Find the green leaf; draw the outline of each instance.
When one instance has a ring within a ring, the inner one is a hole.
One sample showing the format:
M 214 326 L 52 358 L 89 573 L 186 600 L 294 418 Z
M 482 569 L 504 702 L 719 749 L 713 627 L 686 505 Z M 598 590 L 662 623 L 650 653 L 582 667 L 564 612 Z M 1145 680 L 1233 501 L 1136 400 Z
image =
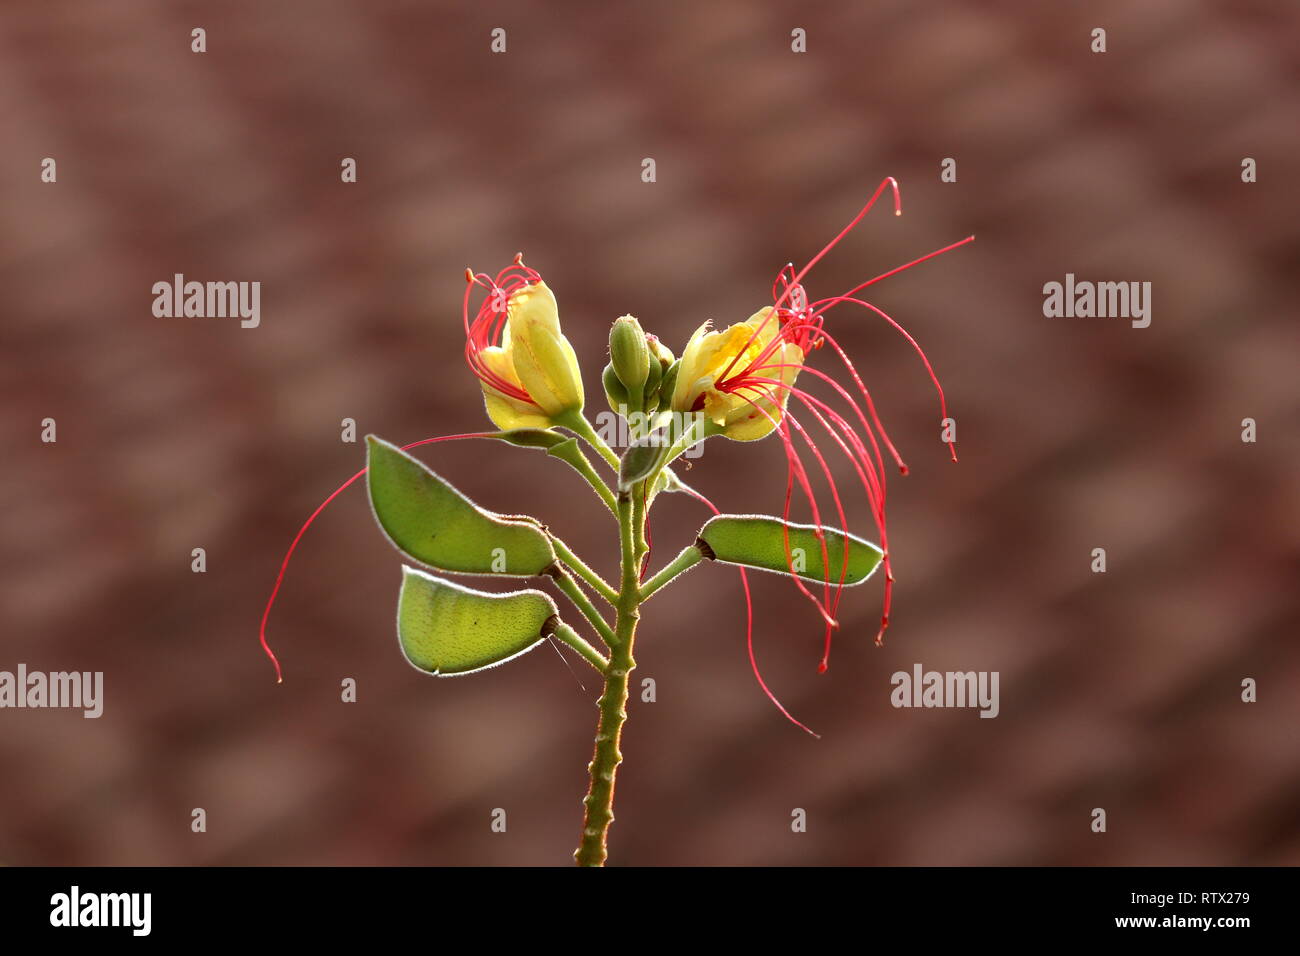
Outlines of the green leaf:
M 389 443 L 367 435 L 369 468 L 367 483 L 375 518 L 393 544 L 416 562 L 441 570 L 462 573 L 534 577 L 549 568 L 556 560 L 548 535 L 534 519 L 503 517 L 480 508 L 420 462 Z
M 499 665 L 532 649 L 554 631 L 560 620 L 553 600 L 543 592 L 531 589 L 502 594 L 477 591 L 433 576 L 405 565 L 398 609 L 398 636 L 404 655 L 415 668 L 439 676 L 457 676 Z
M 791 557 L 795 562 L 794 573 L 806 580 L 821 582 L 825 580 L 822 544 L 817 538 L 815 526 L 787 523 L 773 516 L 723 514 L 710 519 L 701 530 L 699 540 L 706 557 L 727 563 L 785 574 L 791 573 Z M 869 578 L 880 562 L 882 551 L 865 539 L 823 526 L 826 553 L 830 568 L 829 581 L 837 584 L 844 564 L 845 542 L 848 541 L 848 560 L 844 585 L 857 585 Z

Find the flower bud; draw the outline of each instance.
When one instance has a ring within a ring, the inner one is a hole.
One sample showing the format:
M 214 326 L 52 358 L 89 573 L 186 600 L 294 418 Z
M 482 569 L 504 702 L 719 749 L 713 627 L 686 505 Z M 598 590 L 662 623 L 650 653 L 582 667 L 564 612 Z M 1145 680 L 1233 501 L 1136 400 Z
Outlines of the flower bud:
M 661 366 L 661 371 L 666 371 L 672 365 L 675 360 L 675 356 L 671 350 L 662 344 L 658 337 L 652 334 L 646 334 L 646 340 L 652 357 L 657 358 Z
M 643 395 L 648 376 L 651 357 L 645 334 L 634 316 L 625 315 L 616 320 L 612 326 L 609 339 L 611 363 L 616 375 L 633 398 Z
M 671 403 L 680 366 L 680 360 L 676 360 L 665 369 L 659 387 L 661 399 L 660 406 L 666 406 Z
M 602 382 L 610 409 L 617 414 L 623 414 L 629 411 L 627 390 L 615 373 L 613 364 L 609 363 L 604 368 L 602 375 Z
M 507 280 L 508 273 L 523 267 L 517 263 L 500 274 L 471 324 L 466 313 L 468 339 L 466 353 L 469 366 L 481 383 L 487 414 L 501 430 L 550 428 L 563 416 L 583 407 L 583 384 L 574 350 L 560 330 L 557 305 L 553 294 L 536 273 L 529 270 L 527 280 L 515 276 Z M 467 273 L 470 283 L 477 282 L 472 273 Z
M 582 380 L 575 352 L 560 330 L 556 300 L 553 294 L 542 280 L 511 294 L 508 304 L 508 335 L 503 343 L 521 383 L 535 404 L 553 419 L 567 412 L 582 409 L 584 402 Z
M 651 351 L 651 358 L 649 364 L 649 373 L 644 388 L 644 405 L 647 412 L 653 411 L 659 405 L 659 391 L 663 376 L 663 367 Z

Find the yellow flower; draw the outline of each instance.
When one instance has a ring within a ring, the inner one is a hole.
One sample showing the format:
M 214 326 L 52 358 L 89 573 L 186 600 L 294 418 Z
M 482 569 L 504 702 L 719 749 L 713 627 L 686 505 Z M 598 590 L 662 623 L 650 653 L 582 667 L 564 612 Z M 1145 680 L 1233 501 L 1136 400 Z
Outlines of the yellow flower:
M 506 303 L 507 317 L 499 345 L 474 349 L 488 416 L 503 430 L 530 427 L 547 428 L 567 413 L 581 410 L 584 403 L 582 380 L 575 352 L 560 330 L 556 299 L 543 280 L 513 290 Z
M 710 331 L 708 321 L 694 332 L 683 353 L 671 405 L 675 412 L 702 412 L 722 436 L 743 442 L 766 437 L 782 418 L 788 396 L 805 357 L 801 347 L 782 338 L 779 320 L 768 306 L 744 321 L 721 331 Z

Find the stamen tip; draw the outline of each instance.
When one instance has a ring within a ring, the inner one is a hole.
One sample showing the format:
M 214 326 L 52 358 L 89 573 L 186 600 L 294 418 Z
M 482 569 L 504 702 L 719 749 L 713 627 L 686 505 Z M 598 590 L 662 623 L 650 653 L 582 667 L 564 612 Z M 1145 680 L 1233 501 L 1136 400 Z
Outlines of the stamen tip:
M 827 672 L 828 668 L 828 663 L 824 660 L 819 662 L 818 669 L 818 674 L 823 674 Z
M 465 274 L 467 282 L 472 284 L 474 281 L 474 273 L 471 267 L 466 267 Z

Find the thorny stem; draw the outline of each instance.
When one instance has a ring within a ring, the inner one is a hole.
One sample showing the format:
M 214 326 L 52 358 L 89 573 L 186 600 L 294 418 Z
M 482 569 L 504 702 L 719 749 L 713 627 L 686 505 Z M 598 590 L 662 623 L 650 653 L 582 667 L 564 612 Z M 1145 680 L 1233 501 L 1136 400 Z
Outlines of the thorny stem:
M 584 800 L 585 812 L 581 839 L 574 859 L 580 866 L 602 866 L 607 858 L 607 832 L 614 818 L 612 811 L 617 770 L 622 760 L 620 746 L 621 732 L 626 716 L 629 676 L 635 665 L 633 649 L 641 599 L 639 584 L 639 569 L 642 553 L 638 545 L 643 535 L 644 516 L 640 507 L 634 507 L 633 502 L 642 499 L 644 488 L 639 484 L 618 500 L 621 566 L 621 585 L 618 595 L 615 634 L 603 693 L 598 701 L 599 719 L 593 758 L 589 766 L 590 778 L 589 791 Z

